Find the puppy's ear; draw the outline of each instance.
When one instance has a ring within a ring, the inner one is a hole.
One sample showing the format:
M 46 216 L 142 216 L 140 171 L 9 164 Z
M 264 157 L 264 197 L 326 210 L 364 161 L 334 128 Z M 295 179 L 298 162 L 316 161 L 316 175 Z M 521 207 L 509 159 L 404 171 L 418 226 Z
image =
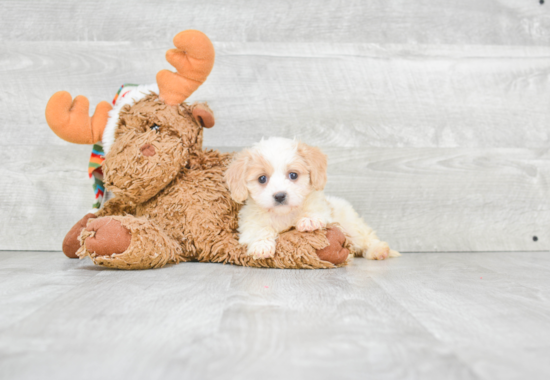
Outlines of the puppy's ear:
M 225 180 L 233 200 L 239 203 L 243 203 L 248 197 L 248 190 L 246 186 L 246 175 L 248 168 L 248 163 L 250 159 L 250 152 L 247 150 L 237 153 L 225 173 Z
M 298 154 L 304 158 L 308 167 L 310 174 L 310 180 L 313 188 L 319 191 L 324 189 L 327 181 L 327 156 L 318 148 L 309 146 L 299 141 L 297 150 Z

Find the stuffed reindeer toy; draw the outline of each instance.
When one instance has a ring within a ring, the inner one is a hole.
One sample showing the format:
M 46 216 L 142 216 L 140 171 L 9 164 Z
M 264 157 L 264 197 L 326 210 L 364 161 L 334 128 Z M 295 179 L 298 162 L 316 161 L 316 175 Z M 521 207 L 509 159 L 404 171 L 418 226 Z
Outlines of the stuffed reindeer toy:
M 174 39 L 175 49 L 167 50 L 166 59 L 178 72 L 163 70 L 157 74 L 157 86 L 136 86 L 125 92 L 116 100 L 114 108 L 107 102 L 98 103 L 93 117 L 89 117 L 89 102 L 84 96 L 77 96 L 73 101 L 69 93 L 61 91 L 51 97 L 46 108 L 46 120 L 51 129 L 61 138 L 72 143 L 87 144 L 103 143 L 105 158 L 101 166 L 105 188 L 114 195 L 95 213 L 86 214 L 68 233 L 63 243 L 63 251 L 70 258 L 89 256 L 96 265 L 122 269 L 145 269 L 189 261 L 228 263 L 245 266 L 283 268 L 332 268 L 347 264 L 349 246 L 343 233 L 335 226 L 312 232 L 286 231 L 279 236 L 275 256 L 265 259 L 255 259 L 247 254 L 246 248 L 239 244 L 237 231 L 238 215 L 241 205 L 232 200 L 223 178 L 232 155 L 202 148 L 204 128 L 213 128 L 215 121 L 213 113 L 206 103 L 187 104 L 185 100 L 204 82 L 212 69 L 215 55 L 213 45 L 206 35 L 193 29 L 179 33 Z

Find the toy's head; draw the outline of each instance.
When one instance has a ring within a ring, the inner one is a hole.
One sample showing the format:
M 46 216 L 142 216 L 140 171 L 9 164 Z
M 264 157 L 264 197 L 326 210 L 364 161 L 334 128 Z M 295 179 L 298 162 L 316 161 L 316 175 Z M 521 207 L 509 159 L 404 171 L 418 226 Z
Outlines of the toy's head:
M 137 203 L 145 202 L 169 184 L 176 175 L 188 165 L 191 154 L 202 147 L 202 132 L 204 127 L 211 128 L 214 124 L 214 115 L 205 103 L 189 105 L 184 102 L 206 79 L 213 66 L 214 58 L 214 50 L 211 42 L 202 32 L 190 30 L 179 33 L 174 39 L 174 45 L 178 48 L 169 50 L 166 55 L 167 61 L 177 69 L 177 74 L 164 69 L 157 74 L 159 93 L 150 93 L 135 102 L 125 105 L 114 114 L 108 112 L 113 108 L 106 102 L 99 103 L 93 117 L 89 117 L 89 102 L 84 96 L 78 96 L 73 100 L 68 92 L 58 92 L 51 97 L 46 108 L 46 119 L 51 129 L 60 137 L 69 142 L 84 144 L 92 144 L 102 140 L 109 118 L 116 118 L 116 127 L 114 131 L 114 140 L 106 156 L 103 169 L 106 188 L 116 195 Z
M 126 105 L 120 110 L 118 125 L 115 134 L 115 140 L 106 156 L 103 168 L 105 187 L 116 196 L 123 197 L 136 203 L 144 202 L 152 197 L 169 184 L 176 175 L 188 165 L 190 157 L 195 150 L 201 150 L 202 144 L 203 126 L 207 126 L 199 115 L 207 115 L 212 122 L 209 126 L 213 125 L 212 113 L 205 104 L 195 104 L 190 106 L 184 103 L 173 106 L 167 105 L 155 94 L 151 94 L 131 105 Z

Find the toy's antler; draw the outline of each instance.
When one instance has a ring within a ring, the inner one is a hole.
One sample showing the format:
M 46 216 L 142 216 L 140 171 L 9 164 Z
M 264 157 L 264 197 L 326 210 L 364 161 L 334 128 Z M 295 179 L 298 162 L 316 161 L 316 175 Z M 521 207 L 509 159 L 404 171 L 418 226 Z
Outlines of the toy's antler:
M 214 63 L 215 54 L 213 46 L 208 37 L 202 32 L 195 30 L 187 30 L 177 34 L 174 38 L 173 41 L 177 49 L 171 49 L 167 51 L 166 58 L 169 63 L 176 68 L 177 74 L 167 70 L 161 70 L 156 77 L 159 88 L 159 96 L 166 104 L 175 105 L 182 103 L 187 98 L 204 82 L 211 71 Z
M 61 91 L 54 94 L 50 99 L 46 107 L 46 120 L 51 129 L 61 138 L 72 143 L 83 144 L 93 144 L 101 140 L 108 118 L 108 113 L 112 108 L 108 102 L 102 101 L 97 106 L 93 117 L 89 117 L 89 102 L 87 98 L 83 96 L 77 96 L 73 101 L 71 95 L 67 92 Z

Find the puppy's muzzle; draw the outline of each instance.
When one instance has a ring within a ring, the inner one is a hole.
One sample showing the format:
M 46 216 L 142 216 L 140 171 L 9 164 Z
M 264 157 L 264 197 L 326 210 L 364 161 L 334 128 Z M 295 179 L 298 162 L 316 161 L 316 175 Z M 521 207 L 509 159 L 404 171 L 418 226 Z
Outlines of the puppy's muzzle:
M 286 201 L 287 195 L 287 193 L 285 192 L 279 192 L 275 194 L 274 193 L 273 198 L 274 198 L 276 203 L 278 204 L 282 204 Z

